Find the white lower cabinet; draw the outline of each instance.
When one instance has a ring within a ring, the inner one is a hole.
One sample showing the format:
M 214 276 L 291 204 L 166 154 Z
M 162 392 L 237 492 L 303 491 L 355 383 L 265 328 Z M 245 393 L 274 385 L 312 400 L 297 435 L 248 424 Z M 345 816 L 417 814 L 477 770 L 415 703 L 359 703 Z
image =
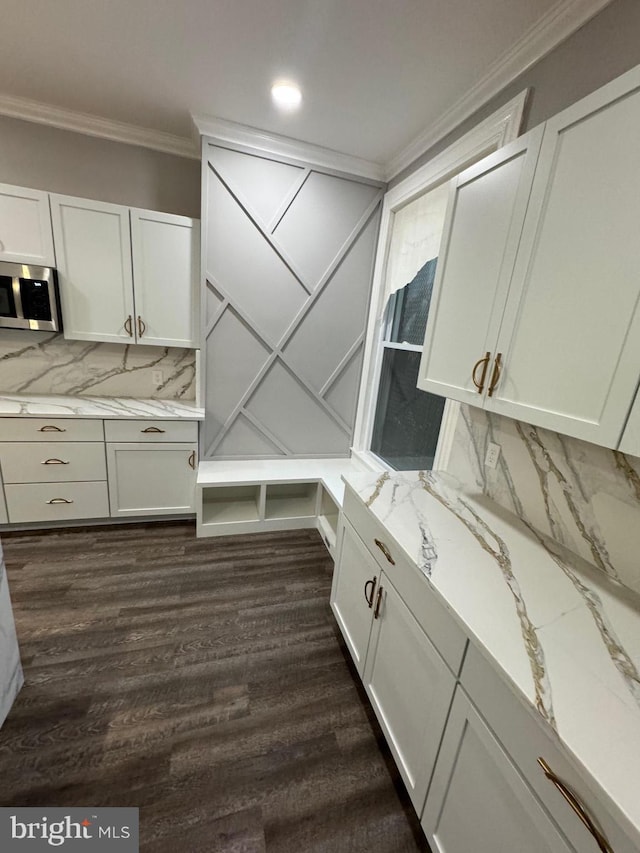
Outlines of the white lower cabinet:
M 371 629 L 373 597 L 380 571 L 359 537 L 347 521 L 343 521 L 341 536 L 340 556 L 334 572 L 331 597 L 331 607 L 353 659 L 358 673 L 362 678 Z
M 195 509 L 195 487 L 197 463 L 196 445 L 192 443 L 107 443 L 108 482 L 112 517 L 143 515 L 192 513 Z
M 434 853 L 495 853 L 500 850 L 516 853 L 569 853 L 572 849 L 539 803 L 498 741 L 462 689 L 457 689 L 422 818 L 421 824 Z
M 129 419 L 103 421 L 99 419 L 51 419 L 14 417 L 0 419 L 0 466 L 6 499 L 6 510 L 0 505 L 0 524 L 101 519 L 112 517 L 188 514 L 195 512 L 195 487 L 197 463 L 197 422 Z
M 341 539 L 332 587 L 331 604 L 333 611 L 417 813 L 421 812 L 455 688 L 457 672 L 462 662 L 466 641 L 440 603 L 436 600 L 418 571 L 400 558 L 393 545 L 388 547 L 379 537 L 385 534 L 370 524 L 363 531 L 367 541 L 381 542 L 389 566 L 384 570 L 346 517 L 341 523 Z M 440 638 L 447 649 L 447 664 L 434 644 Z M 429 637 L 426 632 L 429 628 L 425 614 L 434 616 L 435 633 Z M 360 521 L 351 497 L 346 493 L 345 506 Z M 417 583 L 429 600 L 410 594 Z
M 383 571 L 374 602 L 374 619 L 364 673 L 364 685 L 385 735 L 416 811 L 421 811 L 453 695 L 456 679 Z

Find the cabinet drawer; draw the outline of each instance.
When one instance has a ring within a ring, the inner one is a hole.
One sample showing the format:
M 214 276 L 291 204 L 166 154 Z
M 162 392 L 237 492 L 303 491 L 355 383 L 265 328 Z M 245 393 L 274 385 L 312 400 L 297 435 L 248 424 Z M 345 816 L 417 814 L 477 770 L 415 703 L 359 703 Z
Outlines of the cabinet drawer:
M 92 481 L 106 480 L 106 470 L 105 447 L 103 442 L 68 442 L 61 446 L 60 442 L 44 442 L 36 444 L 25 442 L 7 443 L 0 444 L 0 462 L 4 483 L 22 483 Z
M 364 504 L 347 485 L 343 510 L 345 515 L 357 532 L 380 568 L 388 575 L 401 597 L 407 604 L 413 615 L 454 673 L 459 672 L 467 641 L 464 634 L 430 585 L 429 581 L 408 558 Z
M 0 441 L 30 442 L 37 441 L 103 441 L 104 437 L 102 419 L 50 418 L 46 419 L 40 418 L 18 417 L 14 418 L 0 418 Z
M 9 519 L 10 523 L 64 520 L 87 518 L 103 518 L 109 516 L 109 510 L 107 482 L 92 482 L 13 484 L 5 486 Z
M 107 442 L 196 442 L 198 426 L 196 421 L 156 420 L 105 420 L 105 436 Z
M 629 840 L 622 828 L 604 805 L 602 794 L 594 780 L 580 775 L 557 742 L 557 738 L 532 707 L 528 707 L 510 689 L 474 646 L 470 644 L 461 675 L 461 683 L 473 702 L 496 735 L 528 783 L 575 849 L 584 853 L 598 853 L 598 845 L 553 783 L 546 777 L 537 760 L 542 757 L 559 779 L 567 785 L 598 824 L 615 853 L 631 853 L 639 848 Z

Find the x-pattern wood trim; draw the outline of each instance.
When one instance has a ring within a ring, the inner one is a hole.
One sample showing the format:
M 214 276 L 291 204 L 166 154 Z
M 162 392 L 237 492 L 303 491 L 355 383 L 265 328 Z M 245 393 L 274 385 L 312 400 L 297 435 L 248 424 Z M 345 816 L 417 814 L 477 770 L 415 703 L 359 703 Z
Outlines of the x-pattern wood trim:
M 223 299 L 218 309 L 207 325 L 205 336 L 207 340 L 227 310 L 231 310 L 270 353 L 251 383 L 246 389 L 214 439 L 206 449 L 205 456 L 212 456 L 239 417 L 244 416 L 271 443 L 288 455 L 295 455 L 246 407 L 275 363 L 279 361 L 291 376 L 306 393 L 347 436 L 351 437 L 353 429 L 325 399 L 327 393 L 362 347 L 364 335 L 360 335 L 318 391 L 296 371 L 284 349 L 327 286 L 379 207 L 383 190 L 378 192 L 362 214 L 316 284 L 307 281 L 273 233 L 299 194 L 314 169 L 304 168 L 269 222 L 263 222 L 243 193 L 222 176 L 217 168 L 209 161 L 208 166 L 249 220 L 307 293 L 307 298 L 279 340 L 275 342 L 259 328 L 255 320 L 246 313 L 211 273 L 207 272 L 206 283 Z

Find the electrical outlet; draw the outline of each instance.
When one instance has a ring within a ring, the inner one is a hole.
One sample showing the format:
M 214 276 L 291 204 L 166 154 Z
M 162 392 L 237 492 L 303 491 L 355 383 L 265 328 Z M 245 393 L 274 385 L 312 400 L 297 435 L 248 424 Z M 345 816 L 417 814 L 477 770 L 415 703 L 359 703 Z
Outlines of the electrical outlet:
M 489 443 L 486 454 L 485 459 L 485 466 L 492 468 L 496 468 L 499 458 L 501 450 L 500 445 L 493 443 Z
M 152 382 L 156 388 L 160 387 L 163 383 L 163 371 L 160 369 L 156 369 L 152 371 Z

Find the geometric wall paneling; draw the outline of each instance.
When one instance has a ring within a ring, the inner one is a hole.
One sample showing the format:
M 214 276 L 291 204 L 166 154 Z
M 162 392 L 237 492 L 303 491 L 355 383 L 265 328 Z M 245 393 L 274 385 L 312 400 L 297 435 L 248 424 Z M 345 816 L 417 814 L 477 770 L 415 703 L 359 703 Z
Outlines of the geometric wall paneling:
M 207 355 L 215 369 L 205 372 L 205 397 L 212 400 L 215 404 L 210 410 L 210 415 L 205 419 L 204 430 L 204 443 L 207 448 L 218 436 L 242 396 L 242 392 L 254 379 L 270 356 L 270 350 L 244 321 L 237 314 L 229 305 L 220 314 L 207 339 Z M 237 348 L 242 351 L 242 358 L 229 357 Z
M 284 348 L 289 364 L 302 375 L 319 391 L 323 388 L 328 378 L 341 367 L 355 342 L 361 339 L 363 331 L 362 320 L 368 309 L 370 281 L 362 272 L 372 262 L 377 234 L 377 219 L 371 219 L 358 240 L 353 244 L 316 300 L 312 311 L 308 312 Z
M 251 209 L 262 222 L 269 223 L 278 213 L 281 201 L 287 197 L 290 190 L 297 186 L 300 179 L 307 171 L 304 167 L 281 163 L 270 158 L 238 152 L 227 148 L 209 146 L 209 161 L 223 181 L 230 186 L 232 193 Z
M 205 282 L 205 309 L 204 313 L 205 317 L 205 327 L 207 327 L 219 311 L 224 300 L 222 296 L 218 293 L 210 282 Z
M 326 402 L 346 421 L 350 423 L 354 422 L 357 399 L 353 392 L 354 387 L 359 387 L 364 347 L 360 345 L 354 356 L 334 380 L 323 395 Z
M 233 300 L 252 320 L 261 331 L 275 341 L 279 339 L 305 302 L 307 291 L 248 217 L 243 209 L 216 176 L 212 175 L 209 184 L 209 201 L 207 209 L 207 277 L 233 296 Z
M 325 410 L 319 407 L 317 401 L 286 368 L 280 361 L 276 360 L 248 402 L 247 410 L 273 434 L 277 434 L 291 455 L 311 456 L 327 454 L 334 455 L 347 455 L 350 445 L 351 431 L 347 425 L 342 425 Z M 318 447 L 323 448 L 318 454 Z
M 277 444 L 266 437 L 263 428 L 254 425 L 244 413 L 240 413 L 218 446 L 217 453 L 219 457 L 230 458 L 239 458 L 243 459 L 270 456 L 282 456 L 286 455 L 285 451 Z
M 351 442 L 383 185 L 364 179 L 353 179 L 297 161 L 272 159 L 247 149 L 234 149 L 211 142 L 205 145 L 204 174 L 204 229 L 206 269 L 206 315 L 204 335 L 205 413 L 202 458 L 260 458 L 288 456 L 348 455 Z
M 316 172 L 312 170 L 286 214 L 282 218 L 273 235 L 306 281 L 314 286 L 321 278 L 331 260 L 340 252 L 346 236 L 352 232 L 363 213 L 377 196 L 379 188 Z M 323 235 L 319 241 L 317 235 Z

